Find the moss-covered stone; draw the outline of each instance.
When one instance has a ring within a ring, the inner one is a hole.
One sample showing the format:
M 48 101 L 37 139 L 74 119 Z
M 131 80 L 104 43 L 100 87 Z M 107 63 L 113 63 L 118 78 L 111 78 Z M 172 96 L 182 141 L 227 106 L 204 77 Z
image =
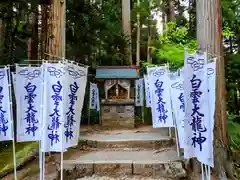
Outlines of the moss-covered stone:
M 23 165 L 27 162 L 32 159 L 37 155 L 39 147 L 39 144 L 36 142 L 26 142 L 24 143 L 17 143 L 16 146 L 16 158 L 17 168 L 18 168 Z M 0 152 L 0 157 L 3 157 L 1 158 L 0 159 L 0 177 L 2 177 L 10 172 L 12 172 L 14 167 L 13 158 L 13 153 L 12 146 L 8 147 L 10 148 L 5 149 Z

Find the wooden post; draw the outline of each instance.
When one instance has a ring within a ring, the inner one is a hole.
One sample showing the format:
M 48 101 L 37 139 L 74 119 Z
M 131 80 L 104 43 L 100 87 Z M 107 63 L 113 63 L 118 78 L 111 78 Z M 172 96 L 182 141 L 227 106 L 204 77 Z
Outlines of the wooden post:
M 128 64 L 130 65 L 134 64 L 132 62 L 132 53 L 131 36 L 131 1 L 129 0 L 122 0 L 122 23 L 123 31 L 124 33 L 127 38 L 127 44 L 125 50 L 126 48 L 126 59 L 128 59 Z
M 228 152 L 229 148 L 228 146 L 227 125 L 226 102 L 225 76 L 224 65 L 223 43 L 222 38 L 221 9 L 220 0 L 202 0 L 200 1 L 196 1 L 197 13 L 197 34 L 198 46 L 201 50 L 205 50 L 210 54 L 208 55 L 217 58 L 216 65 L 216 100 L 215 113 L 214 136 L 214 164 L 215 166 L 214 171 L 218 179 L 222 179 L 227 174 L 231 179 L 235 179 L 233 176 L 232 168 L 232 164 L 229 158 Z

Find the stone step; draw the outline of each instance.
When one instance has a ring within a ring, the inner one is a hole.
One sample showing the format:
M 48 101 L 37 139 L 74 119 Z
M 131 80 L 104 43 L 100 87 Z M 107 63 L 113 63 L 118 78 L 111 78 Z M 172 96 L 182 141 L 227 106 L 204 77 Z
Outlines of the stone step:
M 147 151 L 98 151 L 81 154 L 79 151 L 79 157 L 75 156 L 67 160 L 64 160 L 64 180 L 72 179 L 81 178 L 85 176 L 90 176 L 94 174 L 101 176 L 139 175 L 148 177 L 149 176 L 157 178 L 162 177 L 169 178 L 173 178 L 177 179 L 186 177 L 186 172 L 183 167 L 183 164 L 180 158 L 177 157 L 176 151 L 163 151 L 161 152 L 157 151 L 149 150 Z
M 80 145 L 84 145 L 89 147 L 91 148 L 102 149 L 123 150 L 145 150 L 143 149 L 155 150 L 163 148 L 167 148 L 173 146 L 175 142 L 174 142 L 173 138 L 171 138 L 165 135 L 163 135 L 159 132 L 139 132 L 135 133 L 131 132 L 126 132 L 128 133 L 108 134 L 97 134 L 80 136 Z

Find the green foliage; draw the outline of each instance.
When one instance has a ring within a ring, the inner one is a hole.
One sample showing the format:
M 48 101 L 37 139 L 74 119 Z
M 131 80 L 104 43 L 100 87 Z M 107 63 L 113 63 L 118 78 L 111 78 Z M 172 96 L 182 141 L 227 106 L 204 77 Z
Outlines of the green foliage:
M 99 63 L 107 65 L 115 65 L 124 61 L 124 56 L 121 52 L 121 46 L 125 41 L 126 39 L 123 35 L 122 31 L 120 18 L 121 16 L 121 12 L 119 8 L 119 4 L 115 4 L 115 0 L 104 1 L 101 7 L 98 6 L 98 4 L 92 4 L 88 1 L 82 0 L 72 0 L 74 1 L 69 1 L 67 5 L 68 9 L 67 17 L 68 21 L 67 26 L 67 42 L 68 46 L 67 55 L 69 57 L 74 57 L 77 59 L 85 59 L 85 57 L 88 57 L 88 61 L 91 66 L 91 62 L 96 61 L 98 65 Z
M 167 25 L 167 26 L 166 30 L 162 36 L 160 36 L 160 41 L 165 44 L 174 43 L 182 45 L 186 44 L 187 40 L 188 41 L 187 37 L 188 33 L 188 29 L 185 27 L 177 27 L 177 24 L 174 22 L 169 22 Z
M 196 40 L 192 40 L 189 36 L 187 27 L 183 26 L 179 28 L 175 22 L 169 22 L 167 26 L 166 30 L 160 38 L 159 37 L 160 42 L 153 47 L 153 50 L 156 57 L 155 58 L 155 62 L 153 63 L 158 64 L 169 63 L 170 68 L 171 70 L 175 70 L 183 66 L 184 60 L 184 49 L 191 50 L 192 50 L 196 49 L 197 45 L 197 44 Z
M 231 147 L 233 150 L 240 151 L 240 124 L 236 122 L 237 117 L 238 119 L 240 118 L 233 115 L 229 115 L 228 121 L 228 125 L 229 137 Z
M 225 29 L 223 29 L 222 33 L 223 37 L 228 37 L 233 36 L 233 33 L 229 27 L 225 27 Z
M 235 115 L 239 115 L 240 111 L 240 100 L 239 96 L 240 88 L 240 78 L 239 80 L 240 74 L 240 70 L 239 72 L 240 66 L 240 54 L 238 53 L 234 54 L 231 54 L 226 56 L 225 58 L 226 64 L 225 63 L 226 82 L 226 86 L 228 93 L 228 100 L 227 104 L 228 110 L 229 112 L 235 114 Z

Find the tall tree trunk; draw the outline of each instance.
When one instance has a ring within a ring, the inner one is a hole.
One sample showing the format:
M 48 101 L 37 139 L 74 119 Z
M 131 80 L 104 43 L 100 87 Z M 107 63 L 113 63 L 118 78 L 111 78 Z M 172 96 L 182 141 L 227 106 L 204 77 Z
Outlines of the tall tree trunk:
M 1 18 L 0 21 L 0 57 L 4 56 L 3 55 L 3 48 L 4 48 L 3 44 L 4 40 L 3 31 L 3 22 Z
M 152 38 L 152 27 L 151 20 L 149 20 L 148 27 L 148 43 L 147 47 L 148 45 L 147 52 L 147 57 L 148 63 L 152 64 L 152 54 L 151 56 L 152 52 L 151 44 Z
M 233 43 L 232 36 L 229 36 L 229 46 L 230 44 L 229 50 L 232 55 L 233 52 Z
M 125 49 L 125 53 L 127 61 L 127 65 L 128 64 L 132 65 L 132 52 L 131 35 L 131 5 L 131 1 L 129 0 L 122 0 L 122 25 L 124 34 L 127 39 L 127 43 Z
M 30 59 L 37 60 L 38 58 L 38 15 L 39 17 L 38 9 L 38 5 L 36 4 L 34 4 L 32 9 L 33 9 L 34 14 L 33 15 L 33 23 L 32 34 L 31 49 L 31 55 Z
M 175 19 L 175 11 L 174 13 L 175 9 L 174 4 L 174 0 L 167 0 L 167 22 L 174 21 Z
M 137 16 L 137 35 L 136 50 L 136 66 L 140 67 L 140 39 L 141 29 L 140 18 L 140 14 L 138 11 Z M 138 0 L 137 2 L 138 8 L 140 4 L 140 0 Z
M 13 45 L 14 47 L 13 38 L 14 38 L 13 33 L 14 35 L 12 22 L 13 18 L 13 11 L 12 6 L 13 8 L 13 4 L 12 0 L 10 0 L 9 3 L 8 15 L 7 30 L 7 39 L 6 43 L 8 44 L 5 44 L 8 49 L 8 63 L 14 64 L 13 59 Z
M 162 17 L 163 29 L 163 33 L 166 29 L 167 25 L 167 19 L 166 12 L 162 11 Z
M 49 46 L 49 54 L 48 52 L 49 58 L 54 59 L 65 58 L 65 1 L 67 0 L 53 0 L 52 2 L 50 16 L 50 27 L 48 32 Z
M 215 164 L 214 172 L 218 179 L 224 179 L 226 173 L 231 179 L 234 179 L 231 166 L 232 165 L 229 156 L 228 151 L 229 153 L 227 130 L 227 125 L 226 102 L 225 77 L 223 51 L 221 15 L 221 11 L 220 0 L 202 0 L 197 2 L 197 35 L 198 45 L 201 50 L 205 50 L 214 57 L 218 58 L 217 59 L 216 70 L 216 100 L 215 113 L 214 136 L 214 158 Z
M 189 11 L 188 9 L 189 17 L 189 34 L 193 37 L 195 38 L 196 36 L 196 0 L 189 0 Z
M 151 12 L 152 2 L 151 0 L 147 1 L 149 2 L 148 5 L 149 14 L 148 21 L 148 36 L 147 51 L 147 59 L 148 63 L 152 64 L 152 55 L 151 57 L 152 50 L 151 46 L 152 36 L 152 18 L 153 20 Z

